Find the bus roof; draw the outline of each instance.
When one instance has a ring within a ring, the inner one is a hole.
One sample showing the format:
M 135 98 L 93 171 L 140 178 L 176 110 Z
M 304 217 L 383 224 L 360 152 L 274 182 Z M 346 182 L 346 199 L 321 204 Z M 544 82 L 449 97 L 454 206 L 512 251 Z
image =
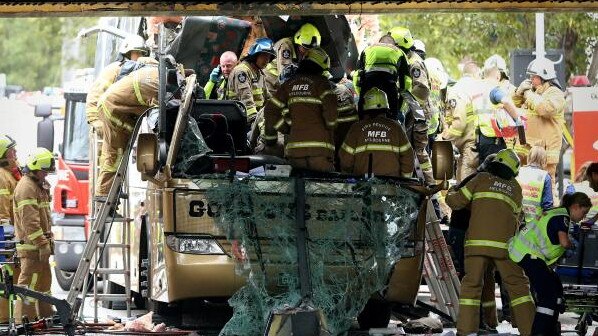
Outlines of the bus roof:
M 83 15 L 94 16 L 118 16 L 191 15 L 225 15 L 230 16 L 237 15 L 241 16 L 252 15 L 290 15 L 299 14 L 303 15 L 346 14 L 378 14 L 395 12 L 403 12 L 506 11 L 574 11 L 578 12 L 589 11 L 598 11 L 598 1 L 493 1 L 475 0 L 471 1 L 455 0 L 451 1 L 441 0 L 373 1 L 340 1 L 336 0 L 295 2 L 291 4 L 287 1 L 269 1 L 252 0 L 248 1 L 155 1 L 131 2 L 85 2 L 63 1 L 41 2 L 0 2 L 0 17 L 29 16 L 79 16 Z

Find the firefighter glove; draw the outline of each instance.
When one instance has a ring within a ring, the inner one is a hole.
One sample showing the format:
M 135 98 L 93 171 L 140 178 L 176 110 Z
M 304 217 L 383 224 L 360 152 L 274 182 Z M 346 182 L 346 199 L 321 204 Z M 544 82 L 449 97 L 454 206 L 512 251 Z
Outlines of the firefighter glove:
M 527 91 L 533 89 L 532 84 L 530 79 L 527 79 L 523 81 L 516 90 L 516 94 L 518 95 L 522 95 Z
M 210 74 L 210 81 L 214 82 L 215 83 L 217 82 L 219 78 L 221 73 L 221 69 L 220 66 L 218 66 L 214 68 Z
M 47 259 L 52 253 L 51 245 L 49 243 L 42 245 L 39 249 L 39 256 L 41 260 Z

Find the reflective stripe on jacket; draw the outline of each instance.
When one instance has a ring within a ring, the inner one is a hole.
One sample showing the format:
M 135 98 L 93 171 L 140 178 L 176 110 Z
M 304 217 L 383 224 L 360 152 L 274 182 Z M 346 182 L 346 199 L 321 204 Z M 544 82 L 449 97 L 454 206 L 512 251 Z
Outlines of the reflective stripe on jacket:
M 260 109 L 264 106 L 265 102 L 269 97 L 265 82 L 265 77 L 262 72 L 246 60 L 244 60 L 235 67 L 229 76 L 227 92 L 229 99 L 241 101 L 245 106 L 248 119 L 249 118 L 253 117 L 257 112 Z
M 518 228 L 518 217 L 521 210 L 522 194 L 521 188 L 514 178 L 507 180 L 482 171 L 459 189 L 449 191 L 445 199 L 446 203 L 453 209 L 462 209 L 469 206 L 471 210 L 471 216 L 466 237 L 465 249 L 466 255 L 483 255 L 495 258 L 504 258 L 508 257 L 507 243 L 515 234 Z
M 157 106 L 159 81 L 158 74 L 158 67 L 152 64 L 139 69 L 124 77 L 109 87 L 108 89 L 101 97 L 98 104 L 100 111 L 113 128 L 132 132 L 135 123 L 138 117 L 149 108 Z
M 23 241 L 17 247 L 19 257 L 32 258 L 37 258 L 38 254 L 37 250 L 42 246 L 49 243 L 48 239 L 45 235 L 50 233 L 51 227 L 50 195 L 48 189 L 41 187 L 42 183 L 29 174 L 27 174 L 18 182 L 14 194 L 14 215 L 15 235 L 17 241 Z
M 565 218 L 569 222 L 569 215 L 566 208 L 560 207 L 546 211 L 537 223 L 528 224 L 519 232 L 509 244 L 509 257 L 516 262 L 520 262 L 526 254 L 528 254 L 544 261 L 547 265 L 551 265 L 559 259 L 566 250 L 560 244 L 553 244 L 550 240 L 547 230 L 549 221 L 554 217 L 561 216 Z
M 17 182 L 17 181 L 11 172 L 7 167 L 0 167 L 0 220 L 5 221 L 7 220 L 14 224 L 13 205 L 13 195 Z
M 101 96 L 114 82 L 121 69 L 123 62 L 118 61 L 109 64 L 101 71 L 97 78 L 92 84 L 89 89 L 86 98 L 86 110 L 87 122 L 91 123 L 98 120 L 98 101 Z
M 546 171 L 535 167 L 525 166 L 520 168 L 519 173 L 516 179 L 519 183 L 522 189 L 523 198 L 522 205 L 522 211 L 523 211 L 526 223 L 536 222 L 541 216 L 543 211 L 542 206 L 542 197 L 544 190 L 544 185 L 545 179 L 548 174 Z
M 377 43 L 365 48 L 363 52 L 363 68 L 367 74 L 367 72 L 377 71 L 386 72 L 395 75 L 397 75 L 399 71 L 399 63 L 404 54 L 398 47 L 389 44 Z
M 372 173 L 383 176 L 406 177 L 412 177 L 414 165 L 414 152 L 401 125 L 384 115 L 379 115 L 373 118 L 359 121 L 352 125 L 342 146 L 339 153 L 341 171 L 351 174 L 360 175 L 367 174 L 371 155 L 372 160 Z
M 298 73 L 280 86 L 274 97 L 267 102 L 264 114 L 265 121 L 264 142 L 272 144 L 278 137 L 277 132 L 286 132 L 286 127 L 290 127 L 286 150 L 286 156 L 291 157 L 306 157 L 321 156 L 333 158 L 335 149 L 333 137 L 338 115 L 337 106 L 337 98 L 332 84 L 320 74 L 304 74 Z

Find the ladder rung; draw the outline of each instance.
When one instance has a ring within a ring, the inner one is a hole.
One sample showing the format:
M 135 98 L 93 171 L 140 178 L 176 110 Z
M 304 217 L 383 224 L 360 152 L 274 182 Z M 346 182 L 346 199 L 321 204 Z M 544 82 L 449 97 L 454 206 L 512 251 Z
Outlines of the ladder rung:
M 129 244 L 115 243 L 109 243 L 103 244 L 105 243 L 99 243 L 98 246 L 99 248 L 103 247 L 110 248 L 127 248 L 131 246 Z
M 129 270 L 120 269 L 102 268 L 98 268 L 95 273 L 100 274 L 129 274 Z
M 126 294 L 96 294 L 95 299 L 95 300 L 100 301 L 120 301 L 124 302 L 132 300 L 131 299 L 131 298 L 126 296 Z

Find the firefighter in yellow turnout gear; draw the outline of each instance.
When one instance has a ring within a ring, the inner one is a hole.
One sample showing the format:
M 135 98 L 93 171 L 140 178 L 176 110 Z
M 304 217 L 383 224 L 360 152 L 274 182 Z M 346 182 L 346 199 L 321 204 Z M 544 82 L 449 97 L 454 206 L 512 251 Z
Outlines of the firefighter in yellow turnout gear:
M 334 130 L 337 124 L 337 97 L 335 93 L 333 84 L 323 75 L 323 71 L 329 70 L 330 64 L 330 58 L 322 48 L 312 48 L 307 53 L 305 57 L 300 63 L 296 74 L 281 85 L 276 94 L 266 105 L 264 112 L 265 126 L 264 140 L 267 146 L 271 146 L 275 144 L 278 138 L 278 132 L 289 134 L 285 150 L 285 155 L 294 168 L 305 169 L 324 172 L 330 172 L 335 170 L 334 165 L 335 148 L 334 141 Z
M 251 125 L 255 119 L 259 110 L 262 109 L 266 102 L 270 97 L 265 82 L 265 75 L 262 71 L 275 56 L 272 41 L 268 38 L 258 38 L 250 48 L 247 55 L 233 70 L 229 75 L 228 86 L 228 98 L 232 100 L 237 100 L 245 104 L 248 125 Z
M 102 96 L 99 101 L 98 107 L 100 111 L 99 115 L 104 124 L 104 138 L 100 160 L 101 164 L 96 190 L 96 196 L 106 196 L 108 193 L 124 151 L 139 116 L 149 108 L 157 106 L 159 81 L 157 60 L 150 63 L 139 69 L 132 72 L 112 85 Z
M 3 231 L 2 240 L 7 240 L 7 236 L 14 234 L 13 194 L 17 184 L 21 177 L 21 173 L 18 167 L 16 155 L 16 143 L 13 139 L 6 135 L 0 136 L 0 224 Z M 8 323 L 9 316 L 8 303 L 3 297 L 0 301 L 0 324 Z M 18 279 L 20 269 L 18 267 L 8 266 L 13 269 L 13 281 Z M 4 256 L 2 260 L 13 261 L 9 256 Z
M 530 335 L 535 307 L 529 289 L 529 283 L 521 268 L 509 259 L 507 243 L 516 234 L 518 227 L 518 216 L 521 210 L 522 194 L 521 189 L 515 178 L 519 169 L 519 159 L 511 149 L 500 150 L 488 167 L 488 172 L 481 172 L 459 189 L 450 190 L 446 198 L 446 203 L 454 209 L 471 208 L 471 216 L 465 240 L 465 276 L 462 282 L 459 304 L 459 314 L 457 322 L 458 335 L 467 335 L 478 332 L 479 322 L 480 299 L 484 282 L 484 276 L 490 266 L 494 266 L 500 274 L 510 296 L 512 311 L 517 318 L 517 322 L 520 333 L 525 336 Z
M 570 221 L 577 222 L 583 219 L 591 207 L 591 202 L 588 196 L 579 192 L 568 194 L 563 197 L 562 207 L 547 210 L 537 222 L 526 225 L 509 244 L 509 255 L 511 259 L 523 268 L 536 295 L 536 303 L 537 307 L 532 330 L 533 335 L 541 335 L 552 336 L 560 335 L 560 329 L 558 325 L 559 312 L 563 312 L 564 308 L 558 300 L 562 300 L 563 288 L 558 276 L 550 267 L 563 255 L 566 249 L 575 247 L 568 237 L 569 225 Z
M 21 264 L 21 271 L 16 284 L 39 292 L 50 294 L 52 280 L 49 259 L 53 249 L 53 244 L 51 230 L 51 218 L 49 184 L 45 179 L 48 173 L 55 170 L 55 161 L 52 153 L 45 148 L 37 148 L 28 158 L 24 170 L 25 174 L 18 183 L 14 192 L 13 200 L 15 223 L 15 236 L 18 243 L 16 247 Z M 52 306 L 47 303 L 40 302 L 32 298 L 17 299 L 15 314 L 15 318 L 18 324 L 24 314 L 30 319 L 52 317 L 54 313 Z

